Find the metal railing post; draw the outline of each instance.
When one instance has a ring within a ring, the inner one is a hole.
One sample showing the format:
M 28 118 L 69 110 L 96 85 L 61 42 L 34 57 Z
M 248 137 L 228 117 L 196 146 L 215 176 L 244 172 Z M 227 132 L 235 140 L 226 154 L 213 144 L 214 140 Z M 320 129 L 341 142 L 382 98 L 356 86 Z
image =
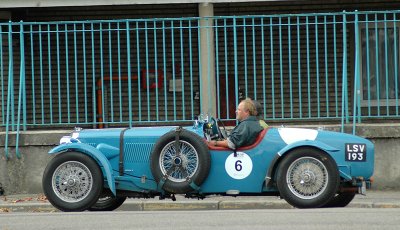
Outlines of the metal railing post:
M 20 79 L 19 88 L 18 109 L 17 121 L 16 140 L 16 144 L 15 142 L 16 150 L 16 155 L 19 160 L 21 156 L 19 149 L 20 124 L 21 120 L 21 104 L 24 104 L 23 107 L 22 111 L 24 119 L 23 123 L 24 129 L 26 129 L 25 122 L 26 124 L 26 120 L 25 99 L 25 62 L 24 41 L 24 34 L 23 23 L 21 20 L 20 25 L 20 31 L 19 35 L 20 41 Z
M 8 146 L 9 142 L 10 114 L 13 110 L 13 93 L 14 95 L 13 88 L 13 60 L 12 33 L 12 23 L 13 22 L 9 21 L 8 28 L 8 45 L 9 51 L 8 49 L 9 55 L 9 68 L 8 73 L 9 71 L 8 78 L 8 84 L 7 99 L 6 120 L 6 126 L 5 147 L 5 158 L 9 160 L 9 151 Z M 13 118 L 12 119 L 12 129 L 14 129 Z
M 342 108 L 341 127 L 341 132 L 344 132 L 344 125 L 345 119 L 347 123 L 348 122 L 347 99 L 347 42 L 346 17 L 346 13 L 347 12 L 343 11 L 343 23 L 342 21 L 343 30 L 342 35 L 343 33 L 343 60 L 342 65 L 343 63 L 342 70 Z
M 354 27 L 355 33 L 355 68 L 354 85 L 354 89 L 353 96 L 354 94 L 353 115 L 353 125 L 352 132 L 354 136 L 356 129 L 356 119 L 360 122 L 361 122 L 360 115 L 360 66 L 359 62 L 360 56 L 360 41 L 359 36 L 358 17 L 358 13 L 356 10 L 355 15 Z
M 126 21 L 126 34 L 127 48 L 126 46 L 127 54 L 127 66 L 128 84 L 128 95 L 129 121 L 129 127 L 131 128 L 133 124 L 132 102 L 131 87 L 132 89 L 131 68 L 131 64 L 130 45 L 130 28 L 129 21 Z M 137 30 L 139 29 L 137 28 L 136 28 Z

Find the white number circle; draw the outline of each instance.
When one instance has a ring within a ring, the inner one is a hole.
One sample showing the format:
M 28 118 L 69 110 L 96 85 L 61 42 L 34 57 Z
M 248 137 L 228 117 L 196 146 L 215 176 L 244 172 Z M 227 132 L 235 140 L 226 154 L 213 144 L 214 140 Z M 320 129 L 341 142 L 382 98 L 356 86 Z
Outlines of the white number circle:
M 225 165 L 226 172 L 227 172 L 229 176 L 235 179 L 243 179 L 250 175 L 253 166 L 251 158 L 245 153 L 243 152 L 237 152 L 237 156 L 235 158 L 234 153 L 230 154 L 226 160 Z

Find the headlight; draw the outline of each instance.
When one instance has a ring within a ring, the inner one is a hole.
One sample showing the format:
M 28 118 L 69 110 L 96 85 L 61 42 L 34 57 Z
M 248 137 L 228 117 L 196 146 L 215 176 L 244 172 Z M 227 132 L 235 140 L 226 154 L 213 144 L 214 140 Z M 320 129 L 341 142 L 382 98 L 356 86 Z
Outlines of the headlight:
M 73 143 L 81 142 L 78 140 L 79 136 L 79 132 L 83 129 L 81 128 L 75 128 L 73 132 L 72 132 L 70 136 L 63 136 L 60 140 L 60 144 Z
M 79 137 L 79 132 L 75 132 L 75 130 L 72 134 L 72 138 L 74 139 L 78 139 Z
M 69 136 L 63 136 L 60 140 L 60 144 L 72 143 L 71 142 L 71 137 Z

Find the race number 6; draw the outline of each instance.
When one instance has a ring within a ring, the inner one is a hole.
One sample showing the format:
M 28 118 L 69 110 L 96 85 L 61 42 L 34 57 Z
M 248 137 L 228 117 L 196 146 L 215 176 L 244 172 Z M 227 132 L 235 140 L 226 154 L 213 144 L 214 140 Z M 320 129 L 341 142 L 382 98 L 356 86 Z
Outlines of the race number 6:
M 236 179 L 243 179 L 250 175 L 252 171 L 253 166 L 251 158 L 245 153 L 243 152 L 237 152 L 237 156 L 235 157 L 233 153 L 228 156 L 225 163 L 225 169 L 228 175 L 233 178 Z
M 241 171 L 243 167 L 242 167 L 241 163 L 243 162 L 241 160 L 237 160 L 235 164 L 235 167 L 236 171 Z

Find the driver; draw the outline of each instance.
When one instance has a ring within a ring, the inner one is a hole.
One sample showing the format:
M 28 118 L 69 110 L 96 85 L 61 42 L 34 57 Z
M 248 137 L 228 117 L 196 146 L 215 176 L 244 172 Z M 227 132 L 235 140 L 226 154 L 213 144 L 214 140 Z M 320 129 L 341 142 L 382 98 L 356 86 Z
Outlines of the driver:
M 257 112 L 256 108 L 253 102 L 250 98 L 245 98 L 247 99 L 241 101 L 238 106 L 236 110 L 236 119 L 240 122 L 232 131 L 228 138 L 224 140 L 219 141 L 213 140 L 208 142 L 208 146 L 217 146 L 224 147 L 232 149 L 236 149 L 242 146 L 246 146 L 252 144 L 256 139 L 258 135 L 263 129 L 260 125 L 259 120 L 256 116 Z

